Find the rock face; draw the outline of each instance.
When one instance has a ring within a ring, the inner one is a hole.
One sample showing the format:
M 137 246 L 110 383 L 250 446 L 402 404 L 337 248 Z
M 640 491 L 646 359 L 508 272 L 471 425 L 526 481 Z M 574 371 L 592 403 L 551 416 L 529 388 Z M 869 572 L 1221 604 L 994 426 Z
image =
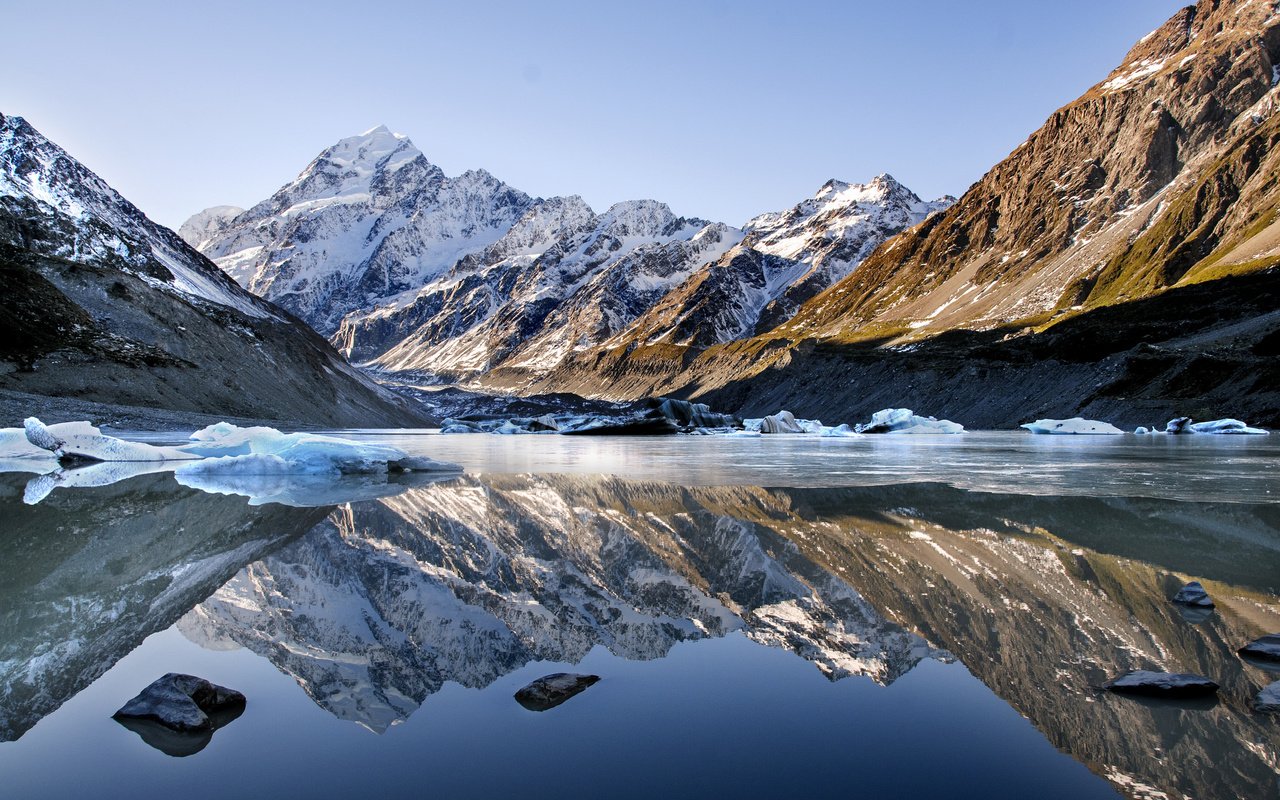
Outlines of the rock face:
M 618 337 L 618 344 L 662 344 L 699 348 L 749 337 L 772 329 L 791 318 L 802 304 L 852 272 L 883 241 L 953 204 L 954 197 L 925 202 L 889 175 L 880 175 L 867 184 L 852 184 L 830 179 L 813 197 L 784 212 L 764 214 L 745 223 L 743 241 L 712 264 L 695 272 Z
M 600 676 L 565 673 L 553 673 L 536 680 L 517 691 L 514 696 L 517 702 L 526 709 L 539 712 L 548 710 L 557 706 L 580 693 L 600 680 Z
M 1114 693 L 1136 695 L 1159 698 L 1183 698 L 1202 697 L 1214 694 L 1220 689 L 1218 684 L 1202 676 L 1182 673 L 1173 673 L 1144 670 L 1135 670 L 1115 679 L 1107 684 L 1105 688 Z
M 143 719 L 155 721 L 175 731 L 186 732 L 206 731 L 217 726 L 214 718 L 227 713 L 243 710 L 247 699 L 239 692 L 190 675 L 169 672 L 152 683 L 113 714 L 116 719 Z
M 20 118 L 0 115 L 0 273 L 4 274 L 5 302 L 0 310 L 0 389 L 117 404 L 323 424 L 413 424 L 422 420 L 409 406 L 350 367 L 323 339 L 278 308 L 245 291 L 172 232 L 157 225 L 95 175 Z
M 589 349 L 533 386 L 540 391 L 586 389 L 613 400 L 641 394 L 681 393 L 748 416 L 786 404 L 803 417 L 842 417 L 897 403 L 927 404 L 972 426 L 1010 427 L 1032 416 L 1060 419 L 1078 416 L 1147 425 L 1151 417 L 1122 418 L 1114 409 L 1223 416 L 1243 406 L 1266 427 L 1280 423 L 1276 351 L 1280 328 L 1271 300 L 1280 286 L 1280 189 L 1272 179 L 1280 168 L 1280 116 L 1276 116 L 1275 64 L 1280 63 L 1280 17 L 1267 2 L 1201 0 L 1138 43 L 1111 75 L 1053 116 L 950 207 L 880 245 L 848 276 L 807 302 L 787 323 L 756 339 L 720 346 L 630 343 Z

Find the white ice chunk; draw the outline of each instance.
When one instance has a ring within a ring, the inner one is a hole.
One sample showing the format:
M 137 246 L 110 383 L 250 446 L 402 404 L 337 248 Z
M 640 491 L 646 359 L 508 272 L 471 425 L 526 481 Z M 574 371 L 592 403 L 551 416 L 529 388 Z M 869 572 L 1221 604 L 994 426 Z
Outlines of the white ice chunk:
M 1023 424 L 1021 427 L 1037 434 L 1090 435 L 1119 435 L 1123 433 L 1120 429 L 1106 422 L 1088 420 L 1078 417 L 1064 420 L 1050 419 L 1039 419 L 1033 422 Z
M 1264 429 L 1251 427 L 1239 420 L 1229 418 L 1190 424 L 1186 427 L 1192 432 L 1199 434 L 1224 434 L 1247 435 L 1266 435 L 1270 432 Z
M 269 427 L 242 428 L 222 422 L 191 434 L 191 443 L 179 448 L 182 453 L 205 457 L 204 461 L 185 466 L 179 471 L 187 476 L 212 474 L 235 475 L 330 474 L 376 473 L 392 471 L 458 472 L 460 467 L 420 456 L 413 456 L 396 447 L 308 433 L 285 433 Z
M 782 410 L 775 414 L 764 417 L 760 422 L 758 429 L 762 434 L 795 434 L 808 432 L 794 416 L 790 411 Z
M 198 457 L 170 448 L 138 443 L 104 435 L 88 422 L 74 422 L 47 426 L 33 416 L 23 421 L 28 442 L 51 453 L 56 457 L 76 457 L 100 461 L 142 461 L 147 462 L 190 459 Z
M 926 417 L 915 414 L 911 409 L 901 408 L 891 408 L 875 412 L 869 422 L 855 427 L 855 431 L 859 433 L 924 434 L 959 434 L 964 432 L 964 428 L 961 424 L 946 420 L 939 420 L 932 416 Z

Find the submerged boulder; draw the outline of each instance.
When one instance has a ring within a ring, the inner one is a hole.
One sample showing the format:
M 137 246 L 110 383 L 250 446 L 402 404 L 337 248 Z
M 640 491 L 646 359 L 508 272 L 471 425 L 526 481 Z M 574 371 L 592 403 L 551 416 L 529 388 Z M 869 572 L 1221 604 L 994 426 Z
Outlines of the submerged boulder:
M 541 712 L 558 706 L 600 680 L 599 676 L 567 673 L 554 673 L 535 680 L 515 693 L 514 697 L 519 704 L 529 710 Z
M 1213 608 L 1215 604 L 1201 584 L 1197 581 L 1191 581 L 1181 588 L 1172 599 L 1172 603 L 1199 608 Z
M 1265 668 L 1280 671 L 1280 634 L 1267 634 L 1251 642 L 1238 650 L 1238 654 L 1251 662 L 1256 663 Z
M 1203 697 L 1215 694 L 1220 687 L 1217 683 L 1205 677 L 1193 674 L 1140 670 L 1134 670 L 1104 685 L 1106 689 L 1114 693 L 1160 698 L 1182 698 Z
M 117 720 L 134 719 L 155 721 L 174 731 L 185 732 L 210 731 L 218 726 L 215 716 L 224 712 L 240 712 L 245 707 L 246 699 L 240 692 L 214 684 L 199 677 L 176 673 L 169 673 L 158 679 L 129 701 L 112 716 Z

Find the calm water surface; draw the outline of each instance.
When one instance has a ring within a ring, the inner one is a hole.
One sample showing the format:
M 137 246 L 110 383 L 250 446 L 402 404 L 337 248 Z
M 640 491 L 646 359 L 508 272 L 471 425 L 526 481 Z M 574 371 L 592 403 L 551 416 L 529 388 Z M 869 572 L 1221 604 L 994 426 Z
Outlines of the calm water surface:
M 1278 675 L 1239 661 L 1236 647 L 1280 628 L 1280 437 L 1040 437 L 1012 433 L 854 439 L 677 437 L 629 439 L 360 433 L 464 466 L 466 474 L 442 480 L 235 483 L 215 492 L 182 486 L 169 473 L 0 474 L 0 779 L 11 797 L 267 796 L 284 797 L 1093 797 L 1272 797 L 1280 795 L 1280 719 L 1253 712 L 1253 696 Z M 111 720 L 111 712 L 167 671 L 190 672 L 246 693 L 246 713 L 204 740 L 151 742 Z M 1098 686 L 1133 667 L 1202 672 L 1223 685 L 1215 705 L 1158 705 L 1107 695 Z M 562 705 L 538 714 L 511 698 L 526 682 L 555 671 L 591 672 L 602 680 Z M 1187 579 L 1202 580 L 1219 605 L 1206 619 L 1187 618 L 1166 599 Z

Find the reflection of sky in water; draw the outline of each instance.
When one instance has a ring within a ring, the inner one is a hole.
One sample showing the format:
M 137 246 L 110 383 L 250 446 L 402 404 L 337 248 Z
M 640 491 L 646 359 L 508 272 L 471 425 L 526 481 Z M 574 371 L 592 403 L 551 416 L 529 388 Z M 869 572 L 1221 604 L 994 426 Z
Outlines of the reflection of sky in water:
M 969 434 L 961 437 L 869 438 L 842 441 L 679 438 L 614 440 L 559 437 L 401 436 L 397 445 L 466 466 L 469 475 L 437 483 L 304 487 L 315 502 L 351 502 L 332 513 L 195 492 L 160 474 L 110 485 L 70 481 L 34 506 L 20 504 L 27 475 L 0 479 L 0 515 L 10 524 L 0 547 L 0 713 L 35 702 L 38 722 L 0 750 L 0 770 L 15 796 L 221 795 L 233 791 L 284 796 L 404 795 L 493 796 L 1115 796 L 1104 775 L 1204 797 L 1245 795 L 1274 785 L 1278 732 L 1247 708 L 1266 675 L 1234 658 L 1234 646 L 1279 626 L 1280 525 L 1274 500 L 1276 446 L 1256 439 L 1063 439 L 1017 434 Z M 108 719 L 111 712 L 149 681 L 170 670 L 191 672 L 247 693 L 249 710 L 189 759 L 168 759 Z M 1094 691 L 1106 677 L 1134 665 L 1204 672 L 1224 683 L 1223 701 L 1211 711 L 1149 708 Z M 603 681 L 545 715 L 521 710 L 510 695 L 528 680 L 561 669 L 596 672 Z M 1202 578 L 1220 606 L 1211 619 L 1192 626 L 1165 599 L 1188 577 Z M 764 491 L 753 484 L 853 487 Z M 922 481 L 1004 489 L 991 495 Z M 33 697 L 23 675 L 46 679 Z

